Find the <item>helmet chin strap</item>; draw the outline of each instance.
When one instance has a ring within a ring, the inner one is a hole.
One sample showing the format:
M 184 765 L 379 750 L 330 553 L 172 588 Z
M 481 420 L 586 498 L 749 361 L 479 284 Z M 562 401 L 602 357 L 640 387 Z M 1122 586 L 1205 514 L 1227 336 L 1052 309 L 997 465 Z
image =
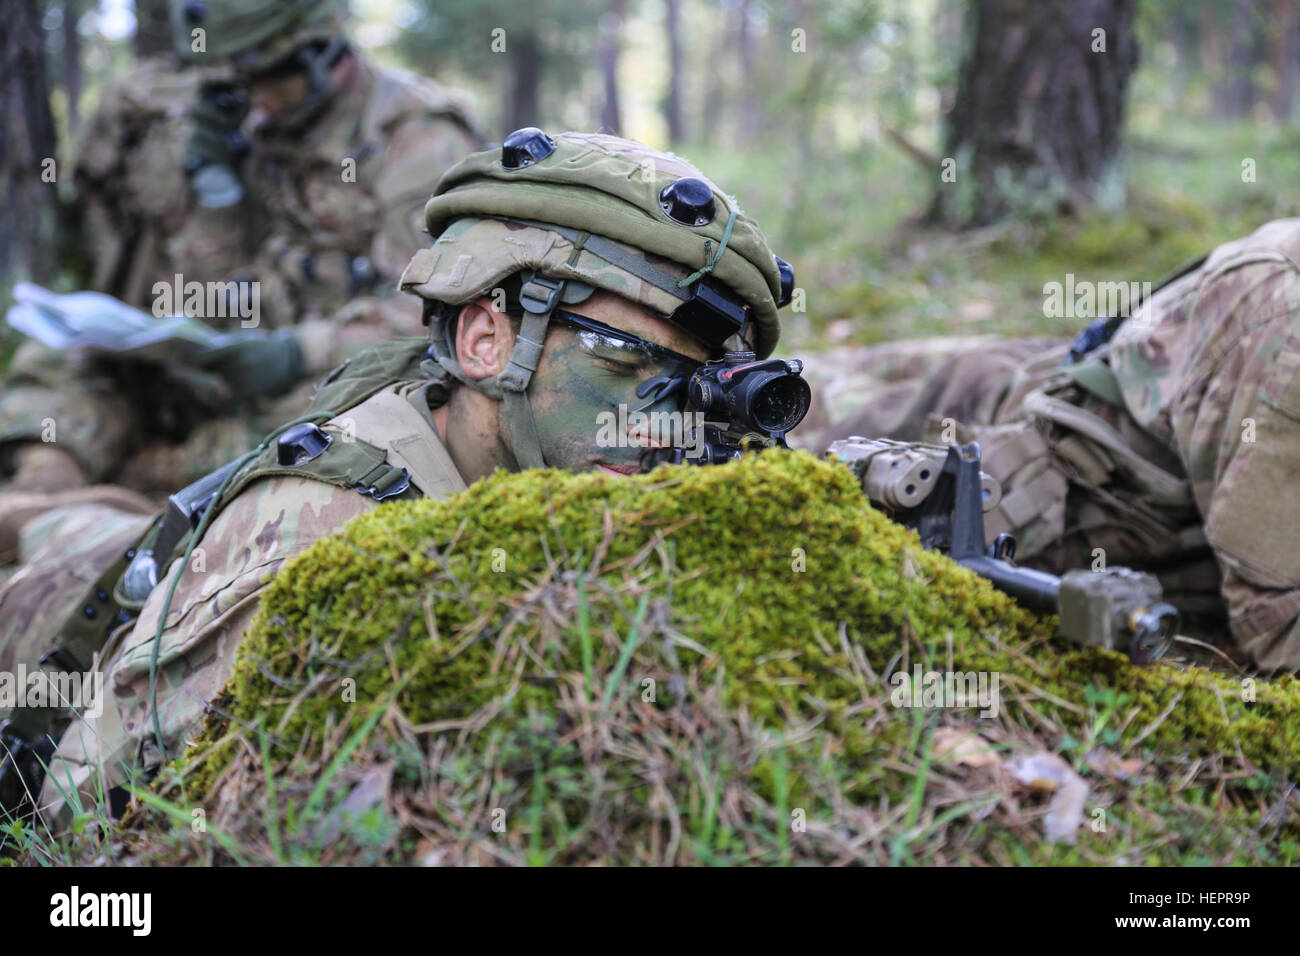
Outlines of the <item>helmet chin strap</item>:
M 539 363 L 551 314 L 560 303 L 567 281 L 535 274 L 521 285 L 520 298 L 524 313 L 507 368 L 492 380 L 474 380 L 465 375 L 456 356 L 454 344 L 455 322 L 445 322 L 442 332 L 433 336 L 432 357 L 445 373 L 478 392 L 503 402 L 507 429 L 516 462 L 521 469 L 546 468 L 527 389 Z
M 505 415 L 513 453 L 521 469 L 546 467 L 527 390 L 533 374 L 537 369 L 552 311 L 559 305 L 566 281 L 535 273 L 521 288 L 520 298 L 524 313 L 508 367 L 497 376 L 496 383 L 501 392 L 505 408 Z

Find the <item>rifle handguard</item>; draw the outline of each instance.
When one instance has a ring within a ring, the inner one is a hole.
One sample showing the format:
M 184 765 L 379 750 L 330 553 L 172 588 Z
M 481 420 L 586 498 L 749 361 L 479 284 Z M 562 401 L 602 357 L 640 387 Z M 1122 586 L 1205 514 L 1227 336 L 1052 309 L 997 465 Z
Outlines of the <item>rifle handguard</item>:
M 918 531 L 923 546 L 942 552 L 1031 609 L 1059 613 L 1061 636 L 1079 645 L 1125 650 L 1136 663 L 1149 663 L 1161 657 L 1172 644 L 1179 627 L 1179 611 L 1162 600 L 1161 586 L 1155 576 L 1121 567 L 1070 571 L 1061 577 L 1012 564 L 1009 558 L 1014 552 L 1014 539 L 1002 534 L 992 548 L 985 545 L 983 513 L 998 504 L 1002 493 L 998 481 L 981 471 L 979 445 L 945 446 L 854 437 L 832 443 L 826 455 L 851 467 L 870 501 L 895 521 Z
M 948 451 L 948 446 L 901 442 L 885 439 L 869 439 L 859 436 L 853 436 L 845 440 L 836 441 L 830 447 L 828 455 L 847 464 L 857 475 L 869 500 L 893 510 L 916 508 L 930 496 L 939 480 Z M 1001 485 L 995 478 L 981 471 L 980 476 L 982 510 L 987 512 L 998 504 L 1001 498 Z

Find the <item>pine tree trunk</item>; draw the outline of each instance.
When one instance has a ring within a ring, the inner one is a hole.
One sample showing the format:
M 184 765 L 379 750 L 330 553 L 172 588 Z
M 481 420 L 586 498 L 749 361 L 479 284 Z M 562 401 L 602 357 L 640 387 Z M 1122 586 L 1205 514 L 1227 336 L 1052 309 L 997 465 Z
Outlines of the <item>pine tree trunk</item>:
M 757 68 L 756 42 L 750 17 L 754 0 L 742 0 L 738 11 L 737 42 L 740 59 L 742 84 L 739 92 L 740 106 L 740 137 L 743 144 L 753 144 L 758 142 L 761 132 L 760 109 L 756 90 Z
M 168 0 L 135 0 L 136 28 L 132 46 L 137 59 L 168 52 L 172 49 L 172 40 L 168 4 Z
M 42 12 L 38 0 L 12 0 L 0 22 L 0 180 L 6 200 L 6 227 L 0 231 L 0 275 L 26 274 L 38 282 L 49 282 L 56 267 L 55 239 L 58 215 L 57 178 L 64 171 L 56 165 L 57 139 L 50 106 L 45 61 L 45 32 L 42 26 Z
M 83 10 L 82 0 L 65 0 L 63 22 L 64 45 L 62 54 L 65 84 L 67 94 L 68 126 L 69 132 L 75 134 L 80 124 L 79 100 L 81 91 L 80 36 L 77 25 Z
M 620 53 L 620 37 L 624 21 L 623 17 L 624 5 L 623 0 L 613 0 L 607 12 L 601 17 L 598 59 L 602 77 L 603 95 L 600 124 L 603 131 L 618 134 L 621 130 L 621 121 L 617 72 Z
M 1249 115 L 1257 96 L 1252 72 L 1256 63 L 1268 55 L 1259 49 L 1258 38 L 1253 28 L 1256 15 L 1253 0 L 1234 0 L 1230 7 L 1217 7 L 1211 16 L 1217 19 L 1217 28 L 1211 33 L 1213 53 L 1211 95 L 1212 109 L 1216 116 L 1225 119 L 1237 119 Z
M 682 50 L 680 30 L 680 0 L 665 0 L 666 8 L 666 25 L 669 65 L 668 88 L 665 103 L 665 118 L 670 144 L 678 144 L 685 138 L 682 119 L 681 91 L 682 87 Z
M 1138 60 L 1132 29 L 1136 0 L 972 0 L 967 10 L 966 45 L 954 103 L 946 118 L 944 159 L 930 212 L 934 220 L 961 227 L 984 225 L 1005 217 L 1068 214 L 1095 202 L 1114 203 L 1123 192 L 1119 158 L 1129 81 Z
M 512 67 L 507 98 L 503 113 L 506 133 L 524 127 L 541 125 L 539 87 L 541 72 L 541 54 L 538 40 L 535 34 L 513 32 L 509 36 L 507 50 Z
M 1297 39 L 1297 9 L 1295 0 L 1272 0 L 1275 28 L 1272 51 L 1274 79 L 1275 84 L 1271 104 L 1274 118 L 1282 123 L 1289 120 L 1292 108 L 1296 72 L 1295 67 Z
M 1186 101 L 1187 93 L 1192 81 L 1201 72 L 1200 21 L 1189 18 L 1179 18 L 1171 27 L 1171 38 L 1176 54 L 1176 64 L 1171 75 L 1170 86 L 1166 94 L 1166 103 L 1179 108 Z
M 725 132 L 721 128 L 726 112 L 724 108 L 728 99 L 723 64 L 727 62 L 732 34 L 728 17 L 715 8 L 713 20 L 715 27 L 707 53 L 708 58 L 702 69 L 705 79 L 705 93 L 701 109 L 700 139 L 711 145 L 717 143 Z

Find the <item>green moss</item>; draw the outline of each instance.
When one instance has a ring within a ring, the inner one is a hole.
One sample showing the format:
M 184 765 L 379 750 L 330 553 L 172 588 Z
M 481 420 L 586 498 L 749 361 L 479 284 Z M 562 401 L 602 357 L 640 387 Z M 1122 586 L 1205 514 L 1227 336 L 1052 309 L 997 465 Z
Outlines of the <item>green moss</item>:
M 723 469 L 690 469 L 624 482 L 555 473 L 495 476 L 451 502 L 424 502 L 384 509 L 318 544 L 286 569 L 269 592 L 235 679 L 236 715 L 250 718 L 263 713 L 262 701 L 285 697 L 279 682 L 311 678 L 328 683 L 357 680 L 360 699 L 373 699 L 392 683 L 384 646 L 391 649 L 399 672 L 413 675 L 401 702 L 413 722 L 467 717 L 514 686 L 516 707 L 555 704 L 555 674 L 576 663 L 573 637 L 533 619 L 503 642 L 519 593 L 533 587 L 584 591 L 592 618 L 594 670 L 607 676 L 627 636 L 639 628 L 637 661 L 666 676 L 723 672 L 726 706 L 744 706 L 759 720 L 791 719 L 809 711 L 809 694 L 841 707 L 855 699 L 857 687 L 837 637 L 837 626 L 848 622 L 878 668 L 899 648 L 899 629 L 911 626 L 921 643 L 938 639 L 954 619 L 964 633 L 995 626 L 1009 642 L 1042 626 L 968 574 L 951 575 L 937 556 L 924 553 L 906 531 L 866 511 L 848 472 L 801 455 L 783 455 Z M 316 694 L 303 701 L 279 732 L 292 736 L 348 709 L 334 695 Z M 676 667 L 651 647 L 676 630 L 701 647 L 675 646 Z M 608 513 L 612 535 L 604 546 L 603 574 L 577 579 L 601 545 Z M 799 547 L 805 552 L 806 571 L 792 570 Z M 647 604 L 638 621 L 637 600 Z M 429 633 L 430 610 L 438 627 Z
M 1260 683 L 1250 703 L 1233 680 L 1196 667 L 1135 667 L 1118 654 L 1067 647 L 1054 638 L 1054 619 L 1033 616 L 974 575 L 920 546 L 914 535 L 869 509 L 848 470 L 803 453 L 768 454 L 720 467 L 667 469 L 627 480 L 559 472 L 499 473 L 450 500 L 392 504 L 355 520 L 287 565 L 265 594 L 261 615 L 241 651 L 225 708 L 234 719 L 212 723 L 191 752 L 190 796 L 199 798 L 240 753 L 228 728 L 266 727 L 282 754 L 298 755 L 289 775 L 314 776 L 379 706 L 388 710 L 366 743 L 365 760 L 393 760 L 404 768 L 398 786 L 433 797 L 447 839 L 469 848 L 483 837 L 482 808 L 500 808 L 514 822 L 503 844 L 533 861 L 601 859 L 626 862 L 662 858 L 674 838 L 674 860 L 718 862 L 790 858 L 789 814 L 801 808 L 821 837 L 794 843 L 800 858 L 826 858 L 846 815 L 931 794 L 940 773 L 924 759 L 935 723 L 955 721 L 1066 751 L 1104 745 L 1168 765 L 1236 753 L 1279 780 L 1295 776 L 1300 756 L 1300 691 L 1292 677 Z M 1188 832 L 1172 840 L 1143 816 L 1064 852 L 984 819 L 968 830 L 983 860 L 1024 853 L 1039 861 L 1085 862 L 1101 853 L 1134 853 L 1152 840 L 1167 858 L 1204 840 L 1196 815 L 1175 807 Z M 920 663 L 925 669 L 996 672 L 1001 678 L 1001 714 L 992 722 L 961 712 L 894 708 L 885 674 Z M 928 803 L 903 818 L 909 838 L 889 852 L 903 861 L 946 851 L 927 846 L 969 816 L 958 812 L 927 836 Z M 1258 812 L 1233 806 L 1215 824 L 1245 835 Z

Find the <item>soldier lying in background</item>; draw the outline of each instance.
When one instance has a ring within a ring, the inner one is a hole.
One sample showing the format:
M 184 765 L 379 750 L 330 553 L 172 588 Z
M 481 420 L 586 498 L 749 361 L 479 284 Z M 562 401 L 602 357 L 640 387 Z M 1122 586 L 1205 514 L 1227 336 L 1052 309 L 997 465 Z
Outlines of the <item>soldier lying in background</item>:
M 1046 340 L 900 343 L 834 353 L 807 363 L 816 394 L 813 413 L 791 442 L 819 452 L 833 439 L 853 435 L 947 442 L 977 440 L 983 451 L 983 469 L 1002 483 L 1003 498 L 985 519 L 988 539 L 1008 531 L 1018 538 L 1017 561 L 1050 572 L 1120 564 L 1154 572 L 1195 633 L 1222 634 L 1225 621 L 1239 658 L 1262 669 L 1300 668 L 1300 220 L 1280 220 L 1214 250 L 1202 262 L 1164 285 L 1128 319 L 1100 324 L 1076 346 Z
M 59 353 L 30 342 L 16 356 L 0 402 L 0 564 L 12 559 L 21 524 L 50 506 L 75 500 L 124 499 L 122 493 L 83 487 L 110 480 L 145 493 L 168 493 L 208 471 L 305 406 L 313 380 L 363 346 L 417 329 L 418 310 L 392 293 L 397 276 L 422 242 L 422 208 L 443 170 L 481 144 L 457 97 L 424 78 L 373 64 L 342 37 L 344 6 L 334 0 L 282 3 L 265 0 L 173 1 L 176 51 L 193 65 L 178 72 L 170 61 L 150 62 L 110 86 L 82 138 L 75 172 L 81 238 L 95 288 L 158 315 L 185 308 L 172 290 L 194 283 L 227 284 L 235 292 L 198 316 L 234 337 L 186 367 L 116 363 Z

